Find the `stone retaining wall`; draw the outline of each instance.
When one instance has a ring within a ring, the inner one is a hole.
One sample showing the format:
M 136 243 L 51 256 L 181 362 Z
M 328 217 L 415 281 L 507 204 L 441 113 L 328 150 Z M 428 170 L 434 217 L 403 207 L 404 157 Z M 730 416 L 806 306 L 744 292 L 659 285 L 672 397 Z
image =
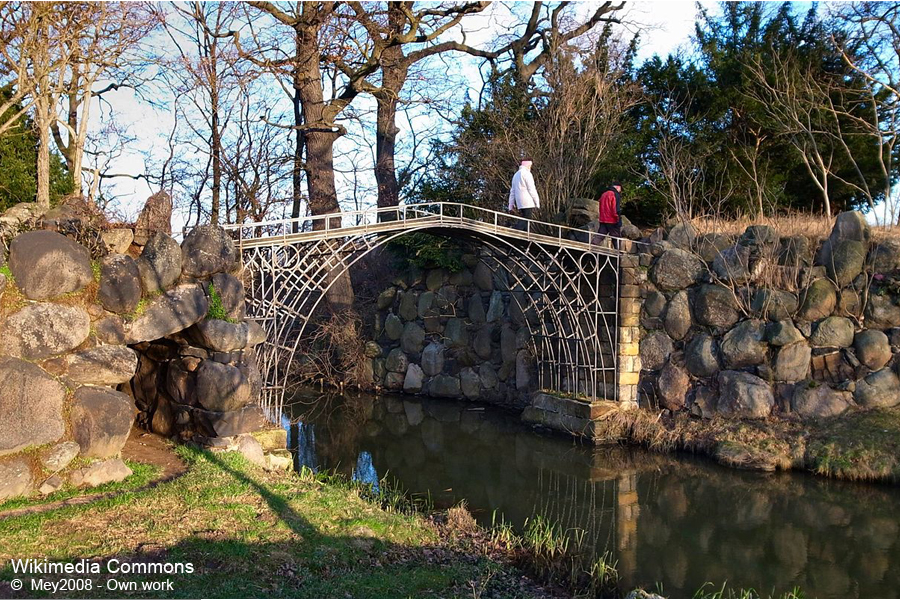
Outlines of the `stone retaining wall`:
M 649 278 L 642 286 L 639 401 L 642 406 L 687 411 L 703 419 L 717 415 L 747 419 L 792 414 L 804 419 L 837 416 L 848 410 L 893 406 L 900 403 L 900 359 L 900 242 L 894 240 L 875 241 L 863 215 L 855 211 L 839 214 L 828 240 L 813 240 L 802 236 L 782 237 L 769 226 L 751 226 L 738 238 L 715 233 L 699 235 L 690 224 L 680 224 L 668 230 L 658 230 L 650 239 L 649 254 L 640 257 L 641 263 L 649 265 Z
M 422 271 L 414 267 L 397 277 L 378 297 L 374 340 L 366 345 L 373 384 L 382 389 L 443 398 L 477 399 L 521 410 L 527 403 L 536 383 L 534 358 L 528 348 L 530 333 L 525 321 L 528 317 L 513 298 L 502 272 L 488 267 L 489 257 L 464 254 L 465 268 L 455 274 L 439 268 Z
M 210 442 L 260 429 L 266 422 L 256 403 L 261 384 L 252 349 L 266 337 L 260 326 L 244 319 L 244 287 L 235 274 L 238 264 L 234 245 L 221 227 L 203 226 L 192 230 L 180 245 L 170 235 L 171 203 L 163 193 L 151 198 L 135 227 L 108 228 L 95 213 L 76 201 L 41 215 L 34 205 L 20 204 L 0 216 L 0 237 L 3 243 L 0 307 L 0 500 L 38 490 L 45 495 L 65 485 L 91 485 L 124 478 L 131 472 L 118 457 L 134 422 L 167 436 Z

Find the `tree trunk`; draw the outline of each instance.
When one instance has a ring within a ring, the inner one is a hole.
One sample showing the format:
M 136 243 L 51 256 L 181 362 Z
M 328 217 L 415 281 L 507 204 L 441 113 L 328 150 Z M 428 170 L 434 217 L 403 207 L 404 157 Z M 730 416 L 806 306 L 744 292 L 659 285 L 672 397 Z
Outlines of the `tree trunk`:
M 39 207 L 46 209 L 50 209 L 50 135 L 48 119 L 49 108 L 46 99 L 40 98 L 36 103 L 35 125 L 37 126 L 39 142 L 37 158 L 36 189 L 36 201 Z
M 376 159 L 374 171 L 378 192 L 377 202 L 379 208 L 391 207 L 399 204 L 400 191 L 396 173 L 395 155 L 396 151 L 396 138 L 399 131 L 396 125 L 396 115 L 399 96 L 408 74 L 408 66 L 402 53 L 402 48 L 398 46 L 386 49 L 383 56 L 382 77 L 382 85 L 380 93 L 376 94 L 377 107 L 376 126 Z M 396 216 L 389 213 L 382 215 L 383 220 L 392 220 Z
M 333 144 L 341 135 L 327 113 L 321 79 L 318 28 L 305 27 L 301 24 L 296 29 L 296 62 L 293 75 L 295 93 L 298 97 L 304 126 L 303 137 L 305 152 L 304 170 L 308 189 L 308 203 L 312 215 L 323 215 L 341 212 L 337 198 L 334 169 Z M 326 297 L 333 311 L 352 309 L 354 294 L 349 272 L 344 271 L 342 276 L 329 275 L 326 283 L 331 285 Z M 338 228 L 342 225 L 340 215 L 328 219 L 328 228 Z M 323 229 L 327 226 L 324 218 L 314 222 L 313 229 Z
M 219 220 L 221 191 L 221 157 L 222 149 L 221 136 L 219 128 L 218 97 L 215 91 L 211 95 L 211 104 L 212 110 L 211 119 L 212 129 L 211 134 L 212 168 L 213 172 L 211 209 L 210 220 L 213 225 L 218 224 Z
M 294 73 L 294 88 L 299 100 L 304 128 L 304 143 L 306 158 L 304 166 L 308 191 L 308 200 L 310 211 L 314 216 L 340 212 L 335 185 L 333 150 L 333 145 L 339 134 L 333 124 L 326 119 L 325 104 L 320 71 L 317 33 L 301 28 L 297 33 L 297 62 Z M 325 228 L 325 220 L 317 220 L 314 225 L 315 230 Z M 340 217 L 330 220 L 329 227 L 340 227 Z
M 301 127 L 303 122 L 302 117 L 299 92 L 295 88 L 292 100 L 294 114 L 295 136 L 295 143 L 293 160 L 292 181 L 292 201 L 291 218 L 295 219 L 299 218 L 303 195 L 302 190 L 302 185 L 304 136 Z M 298 230 L 298 225 L 296 220 L 292 228 L 295 234 Z

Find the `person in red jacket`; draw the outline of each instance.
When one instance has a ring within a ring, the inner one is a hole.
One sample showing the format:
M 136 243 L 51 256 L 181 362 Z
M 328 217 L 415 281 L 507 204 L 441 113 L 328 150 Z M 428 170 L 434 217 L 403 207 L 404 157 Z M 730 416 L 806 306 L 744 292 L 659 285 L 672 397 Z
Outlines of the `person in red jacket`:
M 599 220 L 598 233 L 601 236 L 606 236 L 621 237 L 621 184 L 618 182 L 613 182 L 611 186 L 604 191 L 601 195 L 599 201 L 598 222 Z M 602 241 L 605 238 L 600 236 L 598 241 Z M 613 246 L 618 247 L 615 241 Z

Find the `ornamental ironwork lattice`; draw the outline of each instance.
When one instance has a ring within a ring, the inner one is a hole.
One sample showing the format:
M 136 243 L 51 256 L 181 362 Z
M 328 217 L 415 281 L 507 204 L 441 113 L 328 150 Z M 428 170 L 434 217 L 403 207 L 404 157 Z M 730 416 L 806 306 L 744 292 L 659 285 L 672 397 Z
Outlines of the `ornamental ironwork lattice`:
M 353 265 L 374 250 L 410 232 L 425 231 L 435 235 L 467 238 L 481 246 L 481 260 L 492 272 L 511 308 L 518 312 L 531 335 L 530 348 L 536 361 L 537 387 L 585 397 L 614 399 L 616 394 L 619 264 L 621 240 L 609 238 L 601 244 L 592 243 L 589 231 L 530 220 L 486 209 L 455 203 L 429 203 L 230 226 L 239 248 L 245 277 L 248 316 L 263 325 L 268 339 L 258 350 L 258 363 L 263 376 L 262 407 L 272 414 L 279 414 L 291 377 L 291 368 L 308 325 L 327 292 Z

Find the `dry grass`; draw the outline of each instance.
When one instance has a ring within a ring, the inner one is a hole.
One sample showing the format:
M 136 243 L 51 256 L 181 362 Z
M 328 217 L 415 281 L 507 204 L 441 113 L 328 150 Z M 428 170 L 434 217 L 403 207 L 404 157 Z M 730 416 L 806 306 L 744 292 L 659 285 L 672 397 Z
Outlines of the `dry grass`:
M 815 215 L 807 213 L 791 213 L 787 214 L 761 218 L 746 216 L 730 218 L 708 217 L 701 217 L 693 220 L 694 225 L 700 233 L 717 233 L 738 236 L 744 232 L 750 225 L 767 225 L 773 227 L 782 236 L 805 236 L 812 239 L 824 239 L 828 237 L 834 224 L 834 218 L 829 219 L 823 215 Z M 878 241 L 885 239 L 900 239 L 900 226 L 893 225 L 889 226 L 873 225 L 871 229 L 873 240 Z
M 756 420 L 696 419 L 682 413 L 667 417 L 647 410 L 617 411 L 602 422 L 601 441 L 634 443 L 655 451 L 666 452 L 678 450 L 708 455 L 726 466 L 765 471 L 800 469 L 839 479 L 878 481 L 900 481 L 900 406 L 895 408 L 852 412 L 839 417 L 810 422 L 778 417 Z

